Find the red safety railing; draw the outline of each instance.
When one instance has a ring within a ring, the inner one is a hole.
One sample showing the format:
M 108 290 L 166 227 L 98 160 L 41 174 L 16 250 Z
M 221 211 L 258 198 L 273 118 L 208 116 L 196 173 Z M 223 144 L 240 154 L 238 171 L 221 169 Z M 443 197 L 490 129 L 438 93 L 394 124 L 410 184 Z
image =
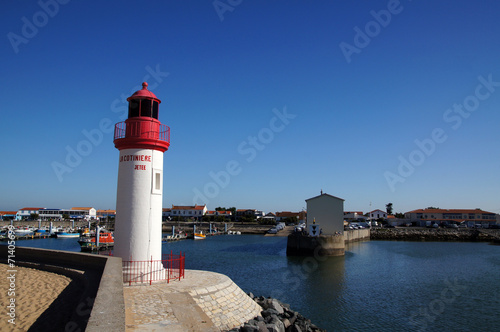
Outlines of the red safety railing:
M 155 139 L 167 142 L 170 142 L 170 128 L 167 126 L 156 121 L 130 121 L 129 123 L 123 122 L 115 123 L 114 140 L 118 139 L 127 138 L 142 138 Z
M 129 283 L 130 286 L 133 283 L 148 283 L 150 284 L 154 281 L 165 281 L 170 282 L 170 280 L 179 280 L 185 277 L 185 254 L 183 255 L 181 251 L 178 255 L 171 252 L 170 254 L 162 254 L 162 260 L 155 260 L 151 259 L 147 261 L 135 261 L 131 259 L 130 261 L 122 261 L 123 267 L 123 279 L 124 283 Z

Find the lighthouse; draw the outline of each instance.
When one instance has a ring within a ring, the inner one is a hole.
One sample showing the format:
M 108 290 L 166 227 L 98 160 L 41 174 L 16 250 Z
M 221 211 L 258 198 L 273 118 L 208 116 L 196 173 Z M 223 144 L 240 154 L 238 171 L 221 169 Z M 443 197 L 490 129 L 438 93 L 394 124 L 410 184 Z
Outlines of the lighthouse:
M 114 138 L 114 145 L 119 151 L 119 161 L 116 208 L 114 255 L 122 258 L 123 261 L 158 261 L 162 259 L 162 249 L 161 245 L 162 229 L 163 160 L 163 154 L 170 146 L 170 128 L 159 121 L 158 117 L 160 100 L 147 88 L 148 84 L 144 82 L 141 89 L 128 98 L 128 117 L 124 122 L 120 122 L 115 125 Z M 124 269 L 128 268 L 124 262 Z

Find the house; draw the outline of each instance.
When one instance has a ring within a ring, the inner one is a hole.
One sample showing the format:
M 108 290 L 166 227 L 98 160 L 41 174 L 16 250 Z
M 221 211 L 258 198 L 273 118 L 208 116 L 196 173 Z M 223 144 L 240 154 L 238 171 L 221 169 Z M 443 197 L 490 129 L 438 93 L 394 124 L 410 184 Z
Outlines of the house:
M 368 214 L 368 218 L 371 219 L 377 219 L 381 218 L 383 219 L 387 219 L 387 212 L 383 211 L 379 209 L 375 209 L 377 210 L 370 211 Z
M 185 217 L 190 218 L 188 217 L 200 218 L 206 214 L 207 210 L 207 209 L 206 205 L 184 206 L 178 206 L 172 205 L 170 216 L 175 217 Z
M 367 217 L 365 216 L 364 215 L 362 211 L 345 211 L 344 214 L 344 219 L 348 221 L 366 221 Z
M 298 222 L 300 215 L 300 213 L 298 212 L 294 212 L 284 211 L 282 212 L 276 212 L 275 217 L 276 217 L 276 221 L 279 222 L 286 219 L 291 219 L 295 221 L 293 222 Z
M 411 211 L 405 213 L 405 218 L 410 220 L 412 222 L 418 222 L 423 226 L 428 221 L 438 223 L 443 223 L 448 224 L 465 222 L 469 224 L 493 224 L 497 223 L 498 215 L 492 212 L 484 211 L 480 209 L 448 209 L 429 208 L 425 209 L 419 209 Z
M 328 235 L 343 234 L 344 228 L 344 213 L 343 209 L 344 203 L 344 199 L 321 192 L 321 195 L 306 199 L 307 209 L 307 222 L 308 226 L 312 225 L 313 223 L 318 224 L 321 230 L 321 234 Z
M 271 223 L 272 222 L 276 222 L 276 215 L 274 213 L 270 212 L 265 215 L 266 216 L 261 217 L 261 218 L 264 222 L 265 223 L 267 221 Z
M 218 210 L 220 211 L 215 211 L 217 216 L 221 216 L 225 217 L 230 218 L 232 214 L 232 211 L 228 210 Z
M 242 216 L 252 216 L 256 218 L 257 219 L 264 217 L 264 212 L 259 210 L 253 209 L 238 209 L 235 211 L 235 215 L 237 219 Z

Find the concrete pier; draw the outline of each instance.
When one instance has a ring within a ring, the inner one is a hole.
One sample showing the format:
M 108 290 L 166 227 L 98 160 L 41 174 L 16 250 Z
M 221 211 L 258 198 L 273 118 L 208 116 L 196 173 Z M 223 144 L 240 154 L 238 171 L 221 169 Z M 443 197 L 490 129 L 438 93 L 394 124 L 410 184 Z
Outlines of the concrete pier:
M 126 331 L 152 331 L 156 330 L 177 331 L 221 331 L 228 330 L 241 325 L 253 318 L 260 315 L 262 308 L 245 293 L 228 277 L 218 273 L 195 270 L 185 270 L 185 279 L 168 283 L 164 282 L 157 282 L 150 285 L 133 285 L 124 287 L 124 294 L 126 315 Z
M 351 242 L 366 240 L 370 240 L 370 229 L 360 229 L 358 230 L 347 230 L 342 233 L 344 234 L 334 235 L 327 235 L 311 236 L 295 233 L 288 236 L 287 245 L 287 255 L 292 256 L 343 256 L 345 253 L 345 245 Z

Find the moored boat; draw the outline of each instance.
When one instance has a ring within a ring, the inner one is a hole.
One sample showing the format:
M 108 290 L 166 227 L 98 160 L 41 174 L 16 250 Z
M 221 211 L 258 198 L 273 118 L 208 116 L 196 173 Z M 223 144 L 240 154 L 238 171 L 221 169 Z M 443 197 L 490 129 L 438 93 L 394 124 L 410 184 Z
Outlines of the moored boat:
M 72 231 L 59 231 L 54 234 L 56 234 L 56 238 L 76 238 L 80 237 L 80 233 Z
M 194 240 L 201 240 L 206 238 L 206 235 L 202 233 L 204 232 L 199 231 L 201 232 L 194 233 Z
M 19 228 L 14 231 L 16 236 L 19 237 L 30 235 L 32 235 L 34 233 L 34 229 L 31 227 L 25 227 L 23 228 Z
M 89 252 L 87 251 L 102 250 L 112 248 L 114 245 L 114 235 L 110 232 L 100 232 L 99 235 L 99 240 L 97 244 L 96 235 L 87 236 L 89 235 L 82 235 L 78 241 L 80 245 L 82 251 Z

